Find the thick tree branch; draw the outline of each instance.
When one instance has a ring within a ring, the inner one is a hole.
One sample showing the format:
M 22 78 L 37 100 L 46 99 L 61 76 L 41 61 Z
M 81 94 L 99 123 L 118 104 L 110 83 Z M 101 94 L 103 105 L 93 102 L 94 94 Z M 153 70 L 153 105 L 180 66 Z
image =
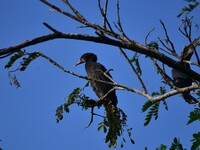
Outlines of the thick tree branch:
M 192 78 L 200 82 L 200 74 L 196 72 L 195 72 L 179 63 L 180 62 L 174 61 L 174 60 L 155 50 L 149 49 L 146 47 L 136 42 L 128 43 L 122 42 L 117 40 L 111 39 L 107 37 L 102 37 L 92 36 L 85 34 L 75 34 L 65 33 L 57 32 L 59 33 L 54 33 L 35 38 L 31 40 L 28 40 L 20 44 L 6 48 L 0 49 L 0 56 L 2 56 L 2 57 L 11 53 L 17 52 L 19 50 L 23 48 L 37 44 L 55 39 L 74 39 L 79 40 L 88 41 L 105 44 L 111 45 L 123 48 L 129 50 L 137 52 L 156 59 L 172 68 L 174 68 L 183 72 L 188 75 Z

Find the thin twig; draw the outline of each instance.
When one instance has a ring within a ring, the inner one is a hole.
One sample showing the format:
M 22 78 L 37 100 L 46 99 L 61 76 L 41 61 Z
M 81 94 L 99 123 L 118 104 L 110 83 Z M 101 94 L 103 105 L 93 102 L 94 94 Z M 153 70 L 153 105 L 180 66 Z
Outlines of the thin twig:
M 125 33 L 122 26 L 121 22 L 120 11 L 119 0 L 117 0 L 117 14 L 118 22 L 117 20 L 118 27 L 116 24 L 115 26 L 121 33 L 124 38 L 126 42 L 131 42 L 131 41 Z
M 89 124 L 83 129 L 86 129 L 87 128 L 92 124 L 94 115 L 94 107 L 91 107 L 91 116 Z
M 44 22 L 43 25 L 47 27 L 47 28 L 55 33 L 61 33 L 61 32 L 57 30 L 48 24 Z
M 114 87 L 108 91 L 105 95 L 100 98 L 100 101 L 105 99 L 109 94 L 117 89 L 120 89 L 118 88 Z
M 123 55 L 127 61 L 128 63 L 131 67 L 131 68 L 136 75 L 141 85 L 143 90 L 144 90 L 145 93 L 148 93 L 145 85 L 143 81 L 137 72 L 135 68 L 126 54 L 123 50 L 123 49 L 119 47 L 120 50 Z
M 82 14 L 78 12 L 68 1 L 69 0 L 62 0 L 74 13 L 77 17 L 84 21 L 87 21 L 83 15 L 80 15 Z
M 161 19 L 160 22 L 164 30 L 166 38 L 167 38 L 167 40 L 169 43 L 171 47 L 172 48 L 167 50 L 170 50 L 176 57 L 177 55 L 177 54 L 175 50 L 174 44 L 173 43 L 170 39 L 166 28 L 164 23 L 163 23 Z
M 98 0 L 98 6 L 100 11 L 103 18 L 103 25 L 104 23 L 103 28 L 106 29 L 106 23 L 108 25 L 109 29 L 113 34 L 114 32 L 111 25 L 110 24 L 107 18 L 107 11 L 105 11 L 101 6 L 101 2 L 100 4 L 101 0 Z M 106 4 L 105 6 L 107 7 Z
M 156 28 L 154 28 L 150 30 L 145 38 L 145 46 L 148 46 L 147 42 L 148 38 L 150 35 L 155 29 Z
M 165 81 L 170 87 L 175 88 L 176 88 L 173 84 L 173 80 L 165 73 L 164 69 L 161 69 L 161 68 L 157 63 L 155 59 L 151 58 L 152 61 L 156 69 Z
M 108 15 L 107 14 L 108 2 L 108 0 L 106 0 L 104 6 L 104 14 Z M 103 23 L 103 27 L 106 28 L 106 20 L 104 18 Z

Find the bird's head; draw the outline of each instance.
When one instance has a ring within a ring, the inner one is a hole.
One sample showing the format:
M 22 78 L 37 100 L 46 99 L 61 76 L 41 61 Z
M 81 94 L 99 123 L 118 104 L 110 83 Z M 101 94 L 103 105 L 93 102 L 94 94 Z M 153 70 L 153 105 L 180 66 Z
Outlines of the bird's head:
M 97 56 L 95 54 L 91 53 L 86 53 L 82 55 L 78 61 L 74 66 L 76 66 L 83 63 L 91 61 L 92 62 L 96 62 L 97 60 Z

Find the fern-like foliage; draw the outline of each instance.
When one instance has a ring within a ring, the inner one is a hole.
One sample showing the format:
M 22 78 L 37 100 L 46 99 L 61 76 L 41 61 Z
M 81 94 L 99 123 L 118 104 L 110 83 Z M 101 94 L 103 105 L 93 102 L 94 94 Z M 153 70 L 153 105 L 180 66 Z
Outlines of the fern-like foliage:
M 5 66 L 5 68 L 9 68 L 13 66 L 13 65 L 17 60 L 22 58 L 22 60 L 20 64 L 19 69 L 16 70 L 24 71 L 32 61 L 38 57 L 39 57 L 39 55 L 33 52 L 34 53 L 26 53 L 26 51 L 19 50 L 17 53 L 12 56 L 11 56 L 9 61 Z M 27 56 L 29 57 L 24 57 Z
M 181 12 L 177 15 L 178 18 L 184 14 L 187 15 L 191 12 L 196 8 L 199 6 L 200 2 L 199 2 L 196 0 L 187 0 L 185 1 L 189 2 L 188 6 L 187 6 L 183 8 L 182 8 Z
M 20 71 L 24 71 L 32 61 L 36 59 L 38 56 L 39 58 L 39 55 L 35 53 L 32 53 L 28 54 L 28 57 L 24 57 L 22 62 L 21 63 Z
M 191 140 L 193 143 L 191 148 L 192 150 L 196 150 L 200 149 L 200 132 L 193 134 L 193 139 Z
M 75 104 L 79 106 L 81 106 L 82 110 L 87 110 L 89 108 L 96 106 L 98 106 L 98 102 L 91 99 L 84 94 L 81 93 L 82 90 L 79 88 L 75 88 L 70 94 L 67 98 L 67 101 L 63 104 L 59 106 L 56 110 L 56 115 L 55 113 L 56 119 L 56 121 L 57 123 L 63 119 L 63 114 L 64 112 L 69 113 L 70 111 L 70 106 Z
M 195 108 L 191 113 L 190 111 L 189 119 L 187 124 L 189 124 L 195 121 L 200 121 L 200 105 L 199 108 Z
M 175 137 L 171 146 L 169 150 L 186 150 L 185 147 L 184 149 L 180 141 L 180 140 Z
M 12 67 L 12 66 L 15 62 L 17 60 L 25 55 L 26 55 L 25 52 L 26 51 L 19 50 L 17 53 L 12 56 L 11 56 L 9 61 L 5 66 L 4 68 L 8 68 Z
M 139 55 L 140 54 L 136 53 L 134 55 L 130 60 L 131 63 L 134 63 L 136 71 L 137 71 L 138 75 L 140 75 L 141 77 L 142 73 L 142 70 L 140 66 L 139 59 Z
M 144 104 L 142 108 L 142 112 L 144 112 L 148 110 L 149 110 L 149 111 L 146 116 L 144 124 L 144 126 L 147 126 L 149 124 L 153 117 L 154 117 L 155 120 L 157 120 L 159 115 L 158 115 L 160 103 L 162 103 L 165 107 L 166 110 L 168 110 L 168 106 L 165 100 L 161 100 L 163 101 L 156 102 L 154 103 L 150 101 L 148 101 Z M 161 95 L 166 93 L 166 91 L 164 87 L 160 87 L 160 92 L 154 92 L 153 91 L 152 96 Z
M 156 150 L 167 150 L 167 146 L 163 144 L 161 144 L 160 147 L 156 147 Z
M 21 51 L 23 50 L 19 50 L 17 53 L 10 57 L 10 59 L 7 64 L 6 64 L 4 68 L 8 68 L 7 69 L 11 68 L 16 61 L 20 59 L 22 59 L 22 60 L 18 68 L 12 71 L 10 71 L 9 70 L 8 75 L 10 82 L 11 85 L 15 85 L 17 88 L 20 87 L 20 84 L 18 80 L 17 79 L 16 75 L 14 73 L 17 71 L 24 71 L 28 66 L 31 62 L 32 61 L 38 57 L 40 56 L 38 55 L 37 54 L 33 52 L 34 53 L 26 53 L 26 51 L 25 50 Z
M 111 120 L 106 117 L 100 116 L 104 118 L 103 119 L 101 123 L 98 124 L 98 131 L 102 131 L 101 130 L 106 134 L 105 141 L 108 145 L 108 147 L 117 147 L 118 140 L 120 140 L 121 138 L 120 147 L 123 147 L 126 142 L 124 134 L 124 132 L 128 133 L 126 134 L 130 140 L 132 144 L 134 144 L 134 140 L 131 138 L 131 134 L 132 128 L 129 128 L 127 125 L 127 117 L 123 110 L 122 110 L 119 108 L 115 108 L 115 112 L 113 115 L 117 114 L 120 117 L 116 116 L 118 117 L 113 116 Z M 55 114 L 57 123 L 63 119 L 63 114 L 64 112 L 69 113 L 70 111 L 70 106 L 75 104 L 83 110 L 87 110 L 91 108 L 97 107 L 99 108 L 103 106 L 102 103 L 100 103 L 97 101 L 91 99 L 87 96 L 84 94 L 80 92 L 83 91 L 79 88 L 77 88 L 72 91 L 72 93 L 67 97 L 67 101 L 63 104 L 58 107 Z

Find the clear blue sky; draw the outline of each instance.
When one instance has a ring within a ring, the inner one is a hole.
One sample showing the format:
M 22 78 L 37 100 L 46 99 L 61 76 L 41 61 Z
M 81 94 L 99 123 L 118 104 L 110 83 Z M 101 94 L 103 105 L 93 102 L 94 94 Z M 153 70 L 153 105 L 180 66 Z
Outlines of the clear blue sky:
M 98 124 L 101 120 L 101 118 L 96 117 L 90 128 L 83 130 L 90 120 L 90 111 L 82 111 L 77 107 L 72 107 L 70 114 L 65 114 L 62 122 L 56 124 L 55 112 L 56 108 L 65 102 L 64 98 L 76 87 L 83 87 L 87 81 L 66 74 L 45 60 L 40 58 L 30 64 L 29 68 L 24 72 L 17 72 L 16 75 L 21 84 L 21 88 L 16 89 L 14 86 L 10 86 L 7 74 L 9 71 L 3 68 L 10 58 L 6 58 L 0 61 L 0 133 L 0 146 L 6 150 L 51 150 L 55 149 L 62 150 L 78 150 L 83 149 L 92 150 L 97 149 L 102 150 L 108 148 L 104 141 L 105 134 L 97 131 Z M 186 126 L 188 113 L 195 107 L 184 102 L 180 96 L 176 96 L 167 100 L 169 111 L 160 110 L 158 121 L 152 121 L 149 126 L 145 127 L 143 125 L 146 113 L 141 113 L 141 108 L 147 99 L 129 92 L 117 91 L 117 94 L 119 102 L 118 106 L 126 112 L 128 116 L 128 125 L 133 128 L 132 136 L 136 143 L 134 146 L 128 140 L 124 149 L 135 149 L 140 150 L 147 146 L 150 150 L 162 144 L 170 145 L 175 136 L 179 138 L 187 149 L 191 146 L 192 133 L 199 131 L 200 125 L 196 123 Z M 46 22 L 59 30 L 68 33 L 81 33 L 94 34 L 94 30 L 75 28 L 81 25 L 73 21 L 60 14 L 50 12 L 48 7 L 38 1 L 17 0 L 19 1 L 1 1 L 0 18 L 0 48 L 6 47 L 17 44 L 29 39 L 50 33 L 50 31 L 41 24 Z M 151 35 L 149 40 L 157 40 L 158 36 L 164 38 L 163 31 L 159 22 L 161 18 L 168 29 L 170 36 L 175 43 L 175 46 L 178 52 L 188 43 L 182 37 L 177 28 L 181 22 L 176 17 L 182 7 L 188 4 L 182 0 L 139 0 L 135 1 L 129 0 L 124 1 L 120 1 L 121 7 L 121 18 L 125 32 L 133 39 L 144 44 L 144 38 L 151 29 L 155 27 L 155 31 Z M 81 74 L 86 75 L 83 65 L 73 69 L 73 66 L 82 54 L 86 52 L 92 52 L 98 55 L 99 61 L 108 68 L 113 68 L 112 77 L 119 83 L 141 89 L 135 76 L 117 48 L 110 46 L 87 42 L 61 39 L 48 42 L 26 48 L 27 51 L 40 51 L 53 59 L 68 69 Z M 102 23 L 96 1 L 82 0 L 80 1 L 74 1 L 73 5 L 85 15 L 90 22 Z M 141 57 L 141 65 L 143 69 L 143 79 L 148 85 L 149 91 L 154 91 L 158 89 L 160 85 L 160 76 L 156 75 L 151 62 Z M 110 4 L 109 17 L 112 21 L 117 21 L 116 15 L 115 1 Z M 83 91 L 95 100 L 96 96 L 90 87 Z M 200 23 L 199 9 L 192 13 L 196 16 L 195 22 Z M 68 9 L 62 2 L 58 1 L 54 3 L 64 9 Z M 95 111 L 103 115 L 103 109 Z M 200 35 L 194 30 L 194 36 Z M 18 66 L 17 62 L 13 69 Z M 170 68 L 166 70 L 170 73 Z M 132 56 L 130 52 L 127 53 Z

